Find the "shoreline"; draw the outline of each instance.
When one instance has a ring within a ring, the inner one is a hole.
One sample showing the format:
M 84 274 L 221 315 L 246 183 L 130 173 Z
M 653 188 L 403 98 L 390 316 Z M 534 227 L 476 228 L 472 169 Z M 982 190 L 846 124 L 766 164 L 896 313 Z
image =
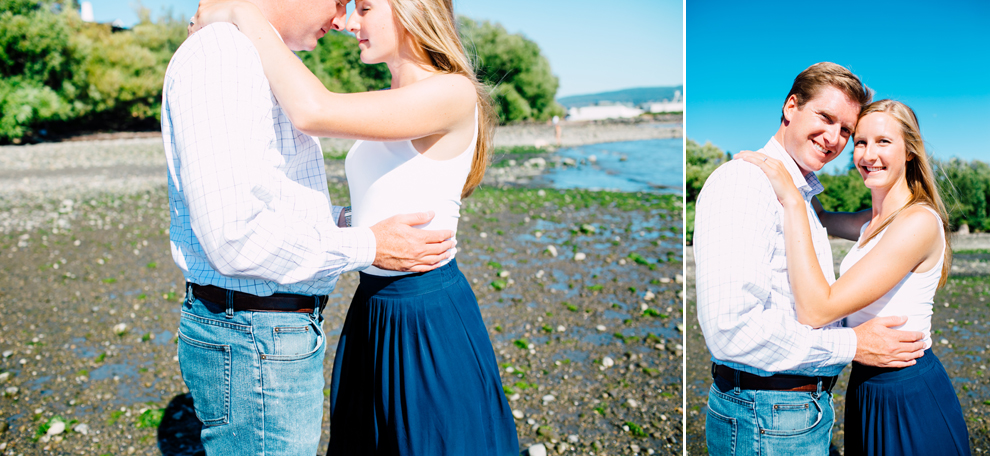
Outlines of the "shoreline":
M 94 135 L 97 139 L 10 146 L 0 146 L 0 210 L 0 232 L 12 230 L 9 209 L 41 204 L 54 199 L 72 199 L 76 201 L 104 193 L 131 194 L 166 186 L 167 179 L 162 140 L 159 134 L 131 133 L 116 133 L 108 136 Z M 616 121 L 602 122 L 565 122 L 563 126 L 562 145 L 568 147 L 597 143 L 682 137 L 683 129 L 679 124 L 655 122 Z M 521 124 L 501 127 L 496 131 L 496 146 L 508 147 L 516 145 L 546 146 L 547 153 L 552 152 L 553 129 L 550 125 Z M 510 168 L 490 167 L 486 183 L 498 185 L 533 177 L 544 170 L 535 168 L 523 170 L 523 163 Z M 321 143 L 326 156 L 334 156 L 350 148 L 353 140 L 322 138 Z M 325 159 L 328 181 L 343 182 L 343 160 Z

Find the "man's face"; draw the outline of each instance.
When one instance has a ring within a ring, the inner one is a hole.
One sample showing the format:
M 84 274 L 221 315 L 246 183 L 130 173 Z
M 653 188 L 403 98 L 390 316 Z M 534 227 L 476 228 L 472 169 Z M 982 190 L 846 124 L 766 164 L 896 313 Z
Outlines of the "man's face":
M 783 110 L 785 119 L 784 148 L 792 156 L 802 173 L 817 172 L 841 153 L 855 128 L 861 106 L 836 88 L 829 86 L 819 90 L 818 94 L 802 107 L 798 108 L 796 97 L 792 95 L 786 102 Z
M 316 46 L 318 40 L 331 30 L 342 30 L 346 19 L 346 5 L 351 0 L 291 0 L 282 3 L 284 15 L 291 19 L 282 32 L 283 39 L 288 47 L 295 51 L 312 51 Z

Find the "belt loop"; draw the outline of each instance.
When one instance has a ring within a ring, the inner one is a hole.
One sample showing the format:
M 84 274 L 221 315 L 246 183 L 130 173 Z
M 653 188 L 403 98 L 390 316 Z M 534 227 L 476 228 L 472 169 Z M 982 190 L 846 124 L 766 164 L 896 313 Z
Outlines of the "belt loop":
M 314 321 L 318 321 L 321 311 L 322 313 L 322 308 L 320 303 L 321 301 L 320 296 L 316 295 L 313 296 L 314 302 L 313 311 L 311 316 Z
M 733 388 L 734 386 L 733 392 L 737 395 L 741 394 L 741 383 L 740 379 L 741 373 L 738 369 L 733 369 Z
M 823 383 L 823 377 L 819 376 L 817 377 L 816 378 L 817 382 L 816 383 L 816 391 L 814 395 L 815 399 L 817 399 L 821 396 Z
M 184 302 L 184 304 L 189 305 L 191 305 L 191 301 L 194 299 L 193 288 L 193 284 L 190 282 L 186 282 L 186 294 Z
M 225 315 L 227 319 L 232 319 L 234 315 L 234 306 L 233 302 L 234 298 L 233 291 L 225 288 L 226 300 L 226 311 Z

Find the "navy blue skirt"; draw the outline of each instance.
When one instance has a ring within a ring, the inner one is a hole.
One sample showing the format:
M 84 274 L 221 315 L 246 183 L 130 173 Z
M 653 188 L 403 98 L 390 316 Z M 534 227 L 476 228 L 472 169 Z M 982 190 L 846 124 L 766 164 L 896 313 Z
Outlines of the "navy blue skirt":
M 879 368 L 853 363 L 847 395 L 845 417 L 845 456 L 864 455 L 970 455 L 968 432 L 959 401 L 946 371 L 932 351 L 928 349 L 915 365 L 905 368 Z
M 474 294 L 454 260 L 431 272 L 395 277 L 382 277 L 361 273 L 360 283 L 347 314 L 336 350 L 331 383 L 331 433 L 327 455 L 519 455 L 519 447 L 514 420 L 502 388 L 496 358 Z

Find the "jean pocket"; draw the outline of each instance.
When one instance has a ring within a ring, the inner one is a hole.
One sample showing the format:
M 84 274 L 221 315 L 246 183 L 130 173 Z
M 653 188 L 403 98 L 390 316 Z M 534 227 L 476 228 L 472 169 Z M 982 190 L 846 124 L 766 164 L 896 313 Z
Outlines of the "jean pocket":
M 771 427 L 762 430 L 765 434 L 782 436 L 797 435 L 811 432 L 820 424 L 825 414 L 821 404 L 809 393 L 805 399 L 790 398 L 773 403 L 771 407 Z
M 231 359 L 231 349 L 229 345 L 218 345 L 196 340 L 187 336 L 179 330 L 178 354 L 182 377 L 188 388 L 193 399 L 195 413 L 204 426 L 215 426 L 229 423 L 230 407 Z
M 709 408 L 707 415 L 705 428 L 707 445 L 709 454 L 718 455 L 734 455 L 735 451 L 738 428 L 737 420 L 720 414 Z
M 710 392 L 705 428 L 708 454 L 717 455 L 734 455 L 736 451 L 737 440 L 739 431 L 739 424 L 737 419 L 716 411 L 724 406 L 738 408 L 751 408 L 735 402 L 735 398 L 727 398 L 713 387 Z
M 263 359 L 274 361 L 291 361 L 305 359 L 320 352 L 325 340 L 324 334 L 320 325 L 317 321 L 311 321 L 305 326 L 277 326 L 273 328 L 273 353 L 263 355 Z

